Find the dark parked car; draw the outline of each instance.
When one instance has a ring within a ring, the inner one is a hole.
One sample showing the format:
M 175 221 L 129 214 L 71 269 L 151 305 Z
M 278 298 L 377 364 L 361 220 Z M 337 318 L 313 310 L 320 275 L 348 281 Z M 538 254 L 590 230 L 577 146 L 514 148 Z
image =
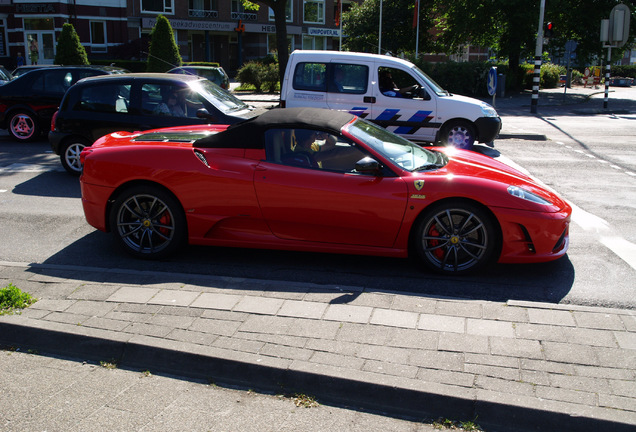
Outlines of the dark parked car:
M 79 175 L 82 169 L 79 157 L 81 151 L 103 135 L 118 131 L 140 131 L 163 127 L 215 123 L 232 124 L 256 116 L 264 111 L 249 106 L 207 79 L 198 76 L 149 73 L 87 78 L 77 83 L 68 91 L 52 121 L 49 141 L 54 152 L 60 156 L 62 165 L 69 173 Z
M 225 90 L 229 90 L 230 86 L 230 81 L 228 76 L 222 67 L 200 66 L 181 66 L 168 71 L 168 73 L 191 75 L 197 75 L 207 79 L 213 82 Z
M 37 138 L 41 132 L 49 129 L 52 116 L 59 105 L 67 89 L 80 79 L 90 76 L 128 72 L 124 69 L 112 67 L 82 66 L 63 66 L 65 67 L 43 68 L 33 70 L 0 86 L 0 128 L 7 129 L 12 137 L 20 141 L 27 141 Z

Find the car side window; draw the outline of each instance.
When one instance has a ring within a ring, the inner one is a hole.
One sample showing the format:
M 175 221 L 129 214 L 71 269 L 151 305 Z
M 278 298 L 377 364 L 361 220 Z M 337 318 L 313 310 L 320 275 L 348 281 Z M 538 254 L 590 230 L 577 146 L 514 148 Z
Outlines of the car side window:
M 64 71 L 45 71 L 49 73 L 41 73 L 34 81 L 31 87 L 32 91 L 45 94 L 63 96 L 66 91 L 71 85 L 73 81 L 72 73 Z
M 321 91 L 326 91 L 326 64 L 322 63 L 311 63 L 307 62 L 305 63 L 300 63 L 296 66 L 293 78 L 293 88 L 298 90 Z
M 112 113 L 116 112 L 123 113 L 128 113 L 130 98 L 130 85 L 108 84 L 110 85 L 88 86 L 83 87 L 77 101 L 74 109 L 81 111 Z
M 353 143 L 344 137 L 319 130 L 300 128 L 278 128 L 268 130 L 265 134 L 266 157 L 269 162 L 296 167 L 322 170 L 343 173 L 354 173 L 356 163 L 367 155 Z

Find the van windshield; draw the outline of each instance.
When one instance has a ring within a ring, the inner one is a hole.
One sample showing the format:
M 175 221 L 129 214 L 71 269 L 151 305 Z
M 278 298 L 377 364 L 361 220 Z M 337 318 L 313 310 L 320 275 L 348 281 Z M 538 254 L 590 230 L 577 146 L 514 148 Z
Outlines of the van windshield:
M 418 77 L 426 83 L 430 88 L 434 92 L 439 96 L 449 96 L 449 92 L 445 90 L 424 72 L 416 66 L 413 66 L 412 69 Z

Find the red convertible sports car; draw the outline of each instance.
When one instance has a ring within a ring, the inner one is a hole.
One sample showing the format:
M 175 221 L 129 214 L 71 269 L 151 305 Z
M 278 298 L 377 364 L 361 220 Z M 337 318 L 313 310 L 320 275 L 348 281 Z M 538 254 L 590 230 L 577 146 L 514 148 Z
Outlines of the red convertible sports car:
M 310 108 L 273 109 L 256 118 L 230 126 L 188 126 L 133 133 L 119 132 L 103 137 L 82 153 L 83 173 L 81 178 L 82 200 L 87 221 L 99 230 L 112 232 L 116 240 L 127 252 L 142 258 L 164 258 L 186 244 L 260 248 L 403 257 L 412 255 L 431 270 L 446 274 L 468 273 L 491 263 L 532 263 L 557 259 L 567 252 L 571 208 L 564 200 L 524 174 L 498 161 L 475 152 L 446 148 L 422 148 L 378 126 L 348 113 Z

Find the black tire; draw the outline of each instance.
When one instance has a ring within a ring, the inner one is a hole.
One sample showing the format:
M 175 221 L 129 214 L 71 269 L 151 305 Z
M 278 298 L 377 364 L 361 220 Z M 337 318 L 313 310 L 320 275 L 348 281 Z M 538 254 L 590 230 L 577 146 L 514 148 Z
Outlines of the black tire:
M 167 257 L 173 254 L 187 242 L 187 228 L 185 215 L 179 202 L 169 193 L 158 186 L 148 185 L 141 185 L 127 189 L 118 196 L 111 208 L 110 217 L 110 227 L 117 244 L 130 254 L 138 258 L 149 259 L 159 259 Z
M 36 118 L 31 114 L 24 112 L 16 112 L 11 114 L 8 124 L 8 130 L 13 139 L 24 142 L 36 139 L 40 133 L 40 129 Z
M 437 273 L 459 275 L 476 271 L 492 263 L 499 248 L 499 231 L 493 218 L 488 212 L 479 206 L 469 202 L 455 201 L 448 201 L 431 207 L 419 218 L 414 233 L 414 245 L 419 258 L 425 266 Z
M 470 123 L 466 121 L 454 120 L 445 125 L 440 136 L 442 145 L 468 150 L 472 149 L 474 143 L 476 139 L 476 131 L 474 126 Z
M 63 145 L 60 153 L 60 157 L 62 165 L 68 173 L 75 176 L 79 176 L 82 171 L 82 166 L 80 160 L 80 153 L 85 147 L 90 146 L 90 143 L 86 140 L 82 138 L 76 138 L 66 141 Z

